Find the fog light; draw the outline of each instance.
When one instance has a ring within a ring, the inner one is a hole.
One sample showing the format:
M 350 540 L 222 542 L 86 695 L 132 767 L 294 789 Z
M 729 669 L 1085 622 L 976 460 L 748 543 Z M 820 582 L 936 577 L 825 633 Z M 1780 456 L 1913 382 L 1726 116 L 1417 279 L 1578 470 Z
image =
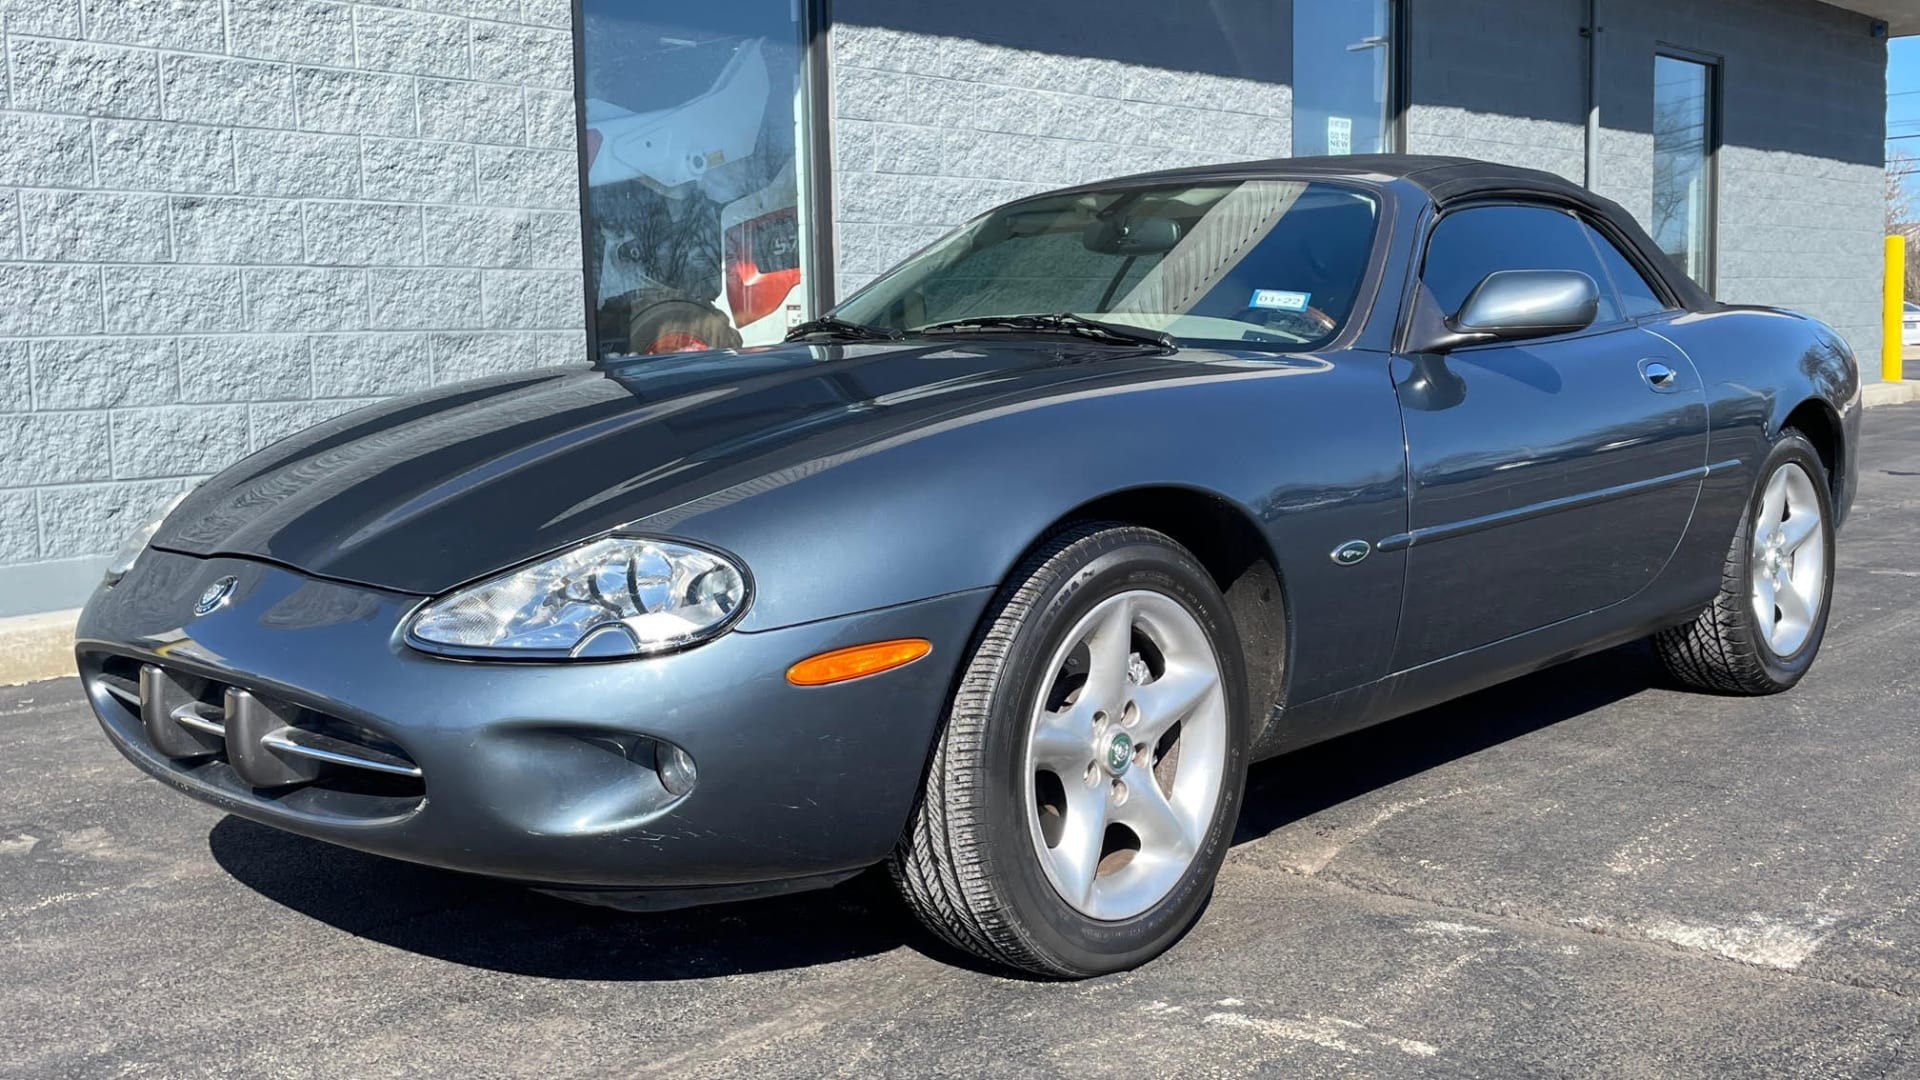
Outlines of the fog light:
M 657 755 L 657 765 L 662 784 L 668 792 L 676 796 L 685 795 L 693 788 L 697 780 L 697 772 L 694 762 L 684 750 L 672 744 L 659 743 Z

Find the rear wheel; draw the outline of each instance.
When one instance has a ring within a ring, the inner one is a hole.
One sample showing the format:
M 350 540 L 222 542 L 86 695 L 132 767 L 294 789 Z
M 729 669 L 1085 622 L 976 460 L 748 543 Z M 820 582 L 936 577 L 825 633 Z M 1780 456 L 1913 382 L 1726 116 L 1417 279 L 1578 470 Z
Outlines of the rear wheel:
M 1721 589 L 1714 602 L 1690 623 L 1660 632 L 1654 640 L 1664 664 L 1676 678 L 1695 687 L 1729 693 L 1756 695 L 1780 692 L 1795 685 L 1812 664 L 1827 626 L 1833 569 L 1832 505 L 1825 468 L 1813 446 L 1799 432 L 1785 431 L 1767 458 L 1724 565 Z
M 910 829 L 890 864 L 895 881 L 919 917 L 945 940 L 991 961 L 1053 977 L 1078 977 L 1125 969 L 1150 959 L 1179 939 L 1203 908 L 1237 820 L 1247 755 L 1243 673 L 1237 636 L 1218 588 L 1193 557 L 1163 534 L 1128 526 L 1092 526 L 1062 533 L 1028 560 L 1001 593 L 969 659 Z

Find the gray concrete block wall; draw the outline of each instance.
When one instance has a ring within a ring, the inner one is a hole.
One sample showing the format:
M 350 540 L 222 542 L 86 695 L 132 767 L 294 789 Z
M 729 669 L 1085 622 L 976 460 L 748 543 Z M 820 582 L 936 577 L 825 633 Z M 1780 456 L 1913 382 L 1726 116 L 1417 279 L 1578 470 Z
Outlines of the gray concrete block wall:
M 895 28 L 918 4 L 868 3 L 836 3 L 831 43 L 835 220 L 840 295 L 846 295 L 920 247 L 999 202 L 1060 186 L 1122 174 L 1226 160 L 1284 157 L 1291 145 L 1291 91 L 1285 82 L 1170 69 L 1099 55 L 1099 42 L 1089 42 L 1091 55 L 1073 55 Z M 1114 6 L 1080 2 L 1086 28 L 1120 17 Z M 1051 16 L 1072 20 L 1071 9 Z
M 1716 293 L 1722 300 L 1799 308 L 1831 324 L 1850 342 L 1870 375 L 1877 370 L 1883 219 L 1881 161 L 1886 44 L 1870 34 L 1871 19 L 1813 0 L 1600 0 L 1597 64 L 1601 126 L 1594 187 L 1648 224 L 1652 205 L 1654 57 L 1659 49 L 1677 47 L 1719 57 L 1723 71 Z M 1413 6 L 1412 104 L 1407 118 L 1411 152 L 1459 154 L 1542 168 L 1580 182 L 1585 174 L 1585 0 L 1456 0 Z
M 1652 188 L 1652 92 L 1654 55 L 1660 46 L 1675 46 L 1721 57 L 1723 122 L 1719 179 L 1717 296 L 1730 302 L 1770 304 L 1804 311 L 1833 325 L 1853 347 L 1868 378 L 1876 377 L 1882 332 L 1879 315 L 1885 221 L 1883 175 L 1886 42 L 1872 37 L 1870 18 L 1811 0 L 1606 0 L 1600 54 L 1602 133 L 1597 189 L 1645 220 L 1650 212 Z
M 1125 50 L 1127 5 L 1103 6 L 1066 49 L 1031 49 L 924 30 L 926 4 L 836 3 L 832 42 L 836 236 L 843 295 L 935 237 L 997 202 L 1062 184 L 1179 164 L 1286 155 L 1290 146 L 1291 91 L 1283 69 L 1264 79 L 1232 77 L 1109 57 Z M 1661 45 L 1691 48 L 1723 57 L 1725 132 L 1720 164 L 1717 293 L 1722 299 L 1800 308 L 1836 326 L 1871 369 L 1879 348 L 1878 293 L 1881 274 L 1880 114 L 1884 91 L 1885 44 L 1869 34 L 1870 19 L 1812 0 L 1601 0 L 1598 63 L 1602 125 L 1595 187 L 1647 221 L 1651 206 L 1653 56 Z M 1409 151 L 1472 156 L 1540 168 L 1580 181 L 1586 172 L 1585 0 L 1451 0 L 1412 5 Z M 1216 15 L 1255 5 L 1228 4 L 1210 8 Z
M 415 0 L 375 4 L 312 0 L 0 0 L 0 491 L 0 615 L 72 605 L 86 596 L 105 557 L 154 506 L 199 478 L 282 436 L 375 399 L 473 375 L 584 359 L 573 116 L 570 5 L 561 0 Z
M 1449 0 L 1445 3 L 1414 3 L 1410 8 L 1410 101 L 1406 123 L 1408 149 L 1416 153 L 1465 156 L 1547 170 L 1579 182 L 1583 177 L 1585 146 L 1584 40 L 1577 33 L 1584 18 L 1585 0 Z

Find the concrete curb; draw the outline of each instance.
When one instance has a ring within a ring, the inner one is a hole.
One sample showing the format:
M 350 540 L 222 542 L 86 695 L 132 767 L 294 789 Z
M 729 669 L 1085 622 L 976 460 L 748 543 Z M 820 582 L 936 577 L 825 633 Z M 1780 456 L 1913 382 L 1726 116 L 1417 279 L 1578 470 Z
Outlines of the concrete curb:
M 75 674 L 73 647 L 75 628 L 80 609 L 66 610 L 0 619 L 0 686 L 13 685 Z
M 1901 404 L 1920 400 L 1920 380 L 1905 380 L 1896 382 L 1884 381 L 1868 382 L 1863 385 L 1863 406 L 1868 407 L 1895 404 Z
M 75 625 L 79 609 L 0 619 L 0 687 L 75 674 L 72 650 Z M 1863 386 L 1863 404 L 1868 407 L 1920 401 L 1920 379 L 1898 382 L 1869 382 Z

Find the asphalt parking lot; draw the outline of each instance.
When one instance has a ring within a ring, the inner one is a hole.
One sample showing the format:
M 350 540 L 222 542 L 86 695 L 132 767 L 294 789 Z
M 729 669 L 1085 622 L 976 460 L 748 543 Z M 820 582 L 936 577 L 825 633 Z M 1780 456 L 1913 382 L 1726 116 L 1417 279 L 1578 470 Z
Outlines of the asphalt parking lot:
M 875 879 L 825 893 L 647 917 L 582 908 L 507 886 L 350 853 L 225 816 L 146 781 L 102 739 L 71 678 L 0 690 L 0 1047 L 0 1074 L 26 1076 L 896 1076 L 951 1074 L 1007 1076 L 1920 1076 L 1920 638 L 1920 404 L 1869 412 L 1859 502 L 1841 543 L 1834 616 L 1822 659 L 1795 693 L 1765 701 L 1698 696 L 1669 688 L 1644 648 L 1626 647 L 1257 768 L 1240 834 L 1209 912 L 1183 945 L 1142 971 L 1079 984 L 1041 984 L 973 970 L 918 930 Z

